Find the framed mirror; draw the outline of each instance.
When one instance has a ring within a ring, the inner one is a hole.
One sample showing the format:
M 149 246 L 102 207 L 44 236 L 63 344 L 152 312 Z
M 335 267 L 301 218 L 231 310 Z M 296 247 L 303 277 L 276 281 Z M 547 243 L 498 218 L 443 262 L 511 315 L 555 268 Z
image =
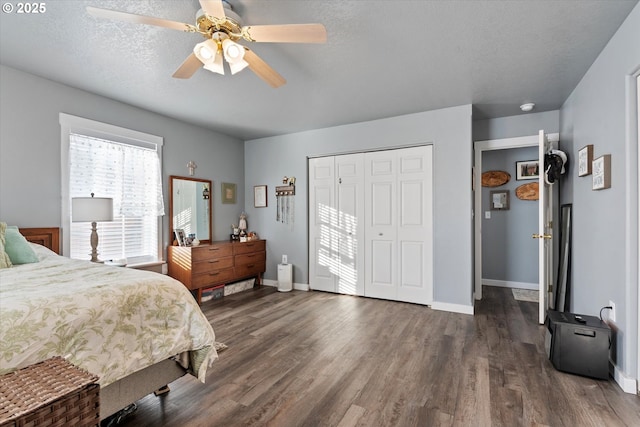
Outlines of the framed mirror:
M 179 246 L 185 244 L 185 239 L 192 235 L 202 243 L 210 243 L 212 239 L 212 181 L 190 177 L 170 176 L 170 201 L 169 205 L 171 242 L 178 241 Z M 176 238 L 176 230 L 178 230 L 181 239 Z

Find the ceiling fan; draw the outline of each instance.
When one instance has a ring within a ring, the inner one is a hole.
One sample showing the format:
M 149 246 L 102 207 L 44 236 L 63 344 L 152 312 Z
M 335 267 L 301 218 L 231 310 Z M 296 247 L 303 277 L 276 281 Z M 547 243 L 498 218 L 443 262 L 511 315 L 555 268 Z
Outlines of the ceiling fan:
M 322 43 L 326 42 L 326 28 L 321 24 L 303 24 L 243 26 L 240 17 L 234 12 L 227 0 L 199 0 L 202 9 L 196 14 L 196 24 L 194 25 L 158 18 L 92 7 L 87 7 L 87 12 L 96 17 L 157 26 L 188 32 L 201 34 L 206 40 L 195 45 L 193 52 L 173 74 L 174 78 L 188 79 L 201 67 L 219 74 L 224 74 L 223 56 L 228 64 L 232 75 L 247 67 L 271 86 L 276 88 L 286 83 L 285 79 L 250 49 L 238 43 L 241 39 L 251 42 Z

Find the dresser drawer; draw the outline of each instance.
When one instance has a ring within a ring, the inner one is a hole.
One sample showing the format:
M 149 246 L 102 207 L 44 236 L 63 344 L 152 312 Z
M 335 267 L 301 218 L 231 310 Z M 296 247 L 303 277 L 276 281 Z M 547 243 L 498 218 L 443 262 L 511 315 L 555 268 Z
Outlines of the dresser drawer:
M 257 275 L 263 273 L 266 269 L 266 264 L 264 260 L 261 261 L 245 265 L 235 267 L 235 276 L 239 278 Z
M 219 270 L 214 272 L 199 274 L 193 276 L 192 281 L 192 289 L 196 289 L 217 284 L 222 283 L 230 282 L 234 277 L 234 268 L 229 268 L 227 269 Z
M 214 258 L 224 257 L 233 255 L 233 248 L 231 244 L 227 243 L 223 243 L 221 244 L 214 244 L 201 246 L 192 248 L 192 262 L 197 262 L 207 260 Z
M 214 272 L 219 270 L 233 267 L 234 259 L 231 255 L 227 257 L 217 258 L 196 262 L 193 265 L 192 270 L 193 274 L 209 273 Z
M 237 255 L 235 257 L 235 265 L 236 267 L 254 263 L 254 264 L 260 262 L 264 262 L 266 254 L 265 252 L 258 252 L 254 253 L 249 253 Z
M 256 252 L 261 252 L 265 251 L 266 246 L 265 245 L 265 240 L 257 240 L 253 241 L 238 243 L 234 243 L 234 251 L 235 255 L 240 254 Z

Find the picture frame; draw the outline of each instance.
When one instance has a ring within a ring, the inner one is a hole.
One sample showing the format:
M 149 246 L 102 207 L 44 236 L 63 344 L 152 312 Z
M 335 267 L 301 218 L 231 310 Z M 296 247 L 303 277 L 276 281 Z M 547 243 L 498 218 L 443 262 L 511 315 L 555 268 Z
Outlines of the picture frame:
M 254 208 L 262 208 L 267 207 L 267 185 L 258 185 L 254 187 Z
M 509 190 L 495 190 L 490 192 L 490 210 L 509 210 Z
M 179 246 L 186 246 L 186 235 L 184 229 L 176 229 L 174 230 L 175 238 L 177 241 Z
M 599 190 L 611 188 L 611 155 L 607 154 L 599 157 L 593 160 L 592 165 L 592 172 L 593 176 L 592 185 L 592 190 Z
M 223 182 L 221 184 L 221 200 L 223 204 L 236 204 L 236 184 Z
M 528 160 L 524 161 L 516 161 L 516 180 L 531 180 L 539 178 L 539 160 Z
M 592 169 L 594 146 L 592 145 L 587 145 L 578 151 L 578 176 L 586 176 L 592 174 Z

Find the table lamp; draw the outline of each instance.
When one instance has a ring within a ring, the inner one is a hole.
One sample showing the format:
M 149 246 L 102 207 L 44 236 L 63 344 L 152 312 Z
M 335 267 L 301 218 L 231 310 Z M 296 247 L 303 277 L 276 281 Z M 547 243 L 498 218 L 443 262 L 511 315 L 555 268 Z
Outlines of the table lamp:
M 113 198 L 98 198 L 94 197 L 94 193 L 91 193 L 91 197 L 80 197 L 72 198 L 72 222 L 91 222 L 92 230 L 90 240 L 92 250 L 91 255 L 91 262 L 99 262 L 97 249 L 98 243 L 97 222 L 113 221 Z

